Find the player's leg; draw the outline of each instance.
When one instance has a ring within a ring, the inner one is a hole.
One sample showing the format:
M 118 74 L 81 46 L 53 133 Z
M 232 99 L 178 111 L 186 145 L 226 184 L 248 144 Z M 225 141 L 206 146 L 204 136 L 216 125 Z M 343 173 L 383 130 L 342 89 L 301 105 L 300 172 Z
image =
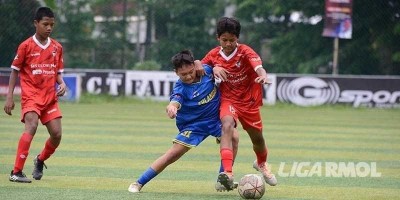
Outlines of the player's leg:
M 24 122 L 25 126 L 24 131 L 19 140 L 17 150 L 15 162 L 13 170 L 11 172 L 9 179 L 10 181 L 15 182 L 29 183 L 31 182 L 22 171 L 23 170 L 26 159 L 28 156 L 31 143 L 34 136 L 38 127 L 39 115 L 31 109 L 25 108 L 26 109 L 22 109 L 22 117 L 21 121 Z
M 267 161 L 268 151 L 262 130 L 262 122 L 260 113 L 258 109 L 252 110 L 246 110 L 245 113 L 240 112 L 240 116 L 239 120 L 248 134 L 252 142 L 253 146 L 253 150 L 255 153 L 257 158 L 253 165 L 255 169 L 263 174 L 264 179 L 269 185 L 274 186 L 278 183 L 277 182 L 275 175 L 271 173 L 270 169 L 268 167 Z
M 232 165 L 233 167 L 235 159 L 238 151 L 239 137 L 239 133 L 237 129 L 235 127 L 234 132 L 232 139 L 233 158 Z M 215 185 L 215 189 L 219 192 L 228 191 L 221 183 L 217 181 Z M 222 159 L 221 162 L 219 172 L 220 173 L 224 172 L 223 164 L 222 163 Z M 236 189 L 238 185 L 238 182 L 234 182 L 233 189 Z
M 232 168 L 234 156 L 233 141 L 233 137 L 236 125 L 235 113 L 235 109 L 230 103 L 226 101 L 221 101 L 220 112 L 222 127 L 222 133 L 220 145 L 220 152 L 221 160 L 224 171 L 219 174 L 218 178 L 218 182 L 222 184 L 228 191 L 233 189 L 234 185 L 233 180 L 234 180 L 233 175 L 233 170 Z
M 151 165 L 139 178 L 136 182 L 131 184 L 128 189 L 130 192 L 135 193 L 140 192 L 140 191 L 145 184 L 146 184 L 159 174 L 168 166 L 176 161 L 181 157 L 188 151 L 190 150 L 190 148 L 181 144 L 175 143 L 174 143 L 172 147 L 166 152 L 151 164 Z
M 41 122 L 45 125 L 49 133 L 49 137 L 46 141 L 44 147 L 40 153 L 40 154 L 35 157 L 34 161 L 34 168 L 32 174 L 34 179 L 39 180 L 43 177 L 43 167 L 48 167 L 44 163 L 56 150 L 61 142 L 62 134 L 61 112 L 60 111 L 57 104 L 53 104 L 48 107 L 48 109 L 44 110 L 40 118 Z

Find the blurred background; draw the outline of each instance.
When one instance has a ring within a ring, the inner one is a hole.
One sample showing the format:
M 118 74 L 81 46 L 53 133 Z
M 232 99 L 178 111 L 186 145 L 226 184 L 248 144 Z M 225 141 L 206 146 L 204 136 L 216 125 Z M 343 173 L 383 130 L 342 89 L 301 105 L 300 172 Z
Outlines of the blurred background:
M 171 71 L 170 57 L 182 49 L 189 49 L 193 51 L 196 58 L 200 59 L 212 48 L 218 45 L 215 34 L 215 22 L 222 16 L 237 17 L 243 26 L 239 41 L 252 46 L 262 57 L 266 69 L 272 73 L 332 74 L 333 38 L 322 36 L 324 26 L 325 0 L 171 0 L 12 0 L 0 0 L 0 67 L 9 67 L 19 44 L 28 37 L 34 34 L 33 17 L 36 9 L 41 6 L 51 7 L 56 15 L 56 25 L 52 36 L 64 46 L 65 68 L 96 69 L 153 70 Z M 352 39 L 340 39 L 339 45 L 338 66 L 340 74 L 369 75 L 400 75 L 400 0 L 354 0 L 352 7 Z

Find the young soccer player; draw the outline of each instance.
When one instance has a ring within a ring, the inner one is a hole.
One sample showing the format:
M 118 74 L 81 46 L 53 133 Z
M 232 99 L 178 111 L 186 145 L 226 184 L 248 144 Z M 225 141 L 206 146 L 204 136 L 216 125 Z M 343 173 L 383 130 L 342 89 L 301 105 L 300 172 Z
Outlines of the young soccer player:
M 220 115 L 223 134 L 221 138 L 220 151 L 221 159 L 224 171 L 219 174 L 218 181 L 229 190 L 233 188 L 233 176 L 232 165 L 234 157 L 233 154 L 232 136 L 239 120 L 243 128 L 247 132 L 253 144 L 253 149 L 256 155 L 256 160 L 252 165 L 257 171 L 261 172 L 265 180 L 269 185 L 274 186 L 277 184 L 277 180 L 267 167 L 267 148 L 262 131 L 262 121 L 260 111 L 260 106 L 262 106 L 262 84 L 268 84 L 267 74 L 263 67 L 260 57 L 253 49 L 246 45 L 238 43 L 241 27 L 240 22 L 233 18 L 221 17 L 217 23 L 217 39 L 220 45 L 208 52 L 201 62 L 205 64 L 213 66 L 213 72 L 216 78 L 223 80 L 220 85 L 221 97 Z M 199 62 L 196 62 L 196 69 L 200 69 Z
M 49 38 L 54 26 L 55 22 L 54 14 L 50 8 L 44 7 L 40 7 L 35 14 L 34 25 L 36 28 L 36 33 L 19 45 L 16 56 L 11 66 L 12 70 L 10 75 L 9 84 L 9 88 L 5 103 L 4 110 L 8 115 L 12 115 L 12 111 L 15 105 L 13 95 L 18 75 L 19 74 L 22 93 L 21 94 L 21 122 L 23 122 L 25 127 L 18 144 L 15 163 L 14 167 L 9 177 L 10 182 L 31 183 L 31 181 L 23 172 L 24 165 L 29 153 L 30 146 L 37 129 L 39 120 L 46 126 L 50 136 L 47 140 L 41 153 L 34 158 L 34 169 L 32 174 L 34 179 L 39 180 L 43 177 L 43 165 L 47 168 L 44 162 L 53 154 L 60 143 L 62 134 L 61 121 L 61 113 L 57 101 L 57 96 L 63 96 L 66 90 L 66 86 L 62 78 L 63 67 L 62 47 L 58 42 L 53 39 Z M 56 83 L 58 83 L 58 87 L 56 90 Z
M 170 102 L 166 108 L 166 112 L 169 118 L 176 118 L 176 125 L 179 132 L 173 141 L 172 147 L 156 160 L 151 165 L 139 178 L 138 180 L 130 185 L 128 189 L 131 192 L 136 193 L 140 191 L 143 186 L 159 174 L 169 165 L 175 162 L 193 147 L 197 146 L 210 135 L 219 138 L 221 135 L 221 123 L 219 118 L 220 92 L 214 82 L 212 71 L 209 65 L 204 65 L 205 76 L 197 76 L 194 63 L 194 59 L 190 51 L 184 50 L 172 57 L 171 61 L 174 67 L 174 71 L 178 75 L 179 79 L 176 83 L 170 98 Z

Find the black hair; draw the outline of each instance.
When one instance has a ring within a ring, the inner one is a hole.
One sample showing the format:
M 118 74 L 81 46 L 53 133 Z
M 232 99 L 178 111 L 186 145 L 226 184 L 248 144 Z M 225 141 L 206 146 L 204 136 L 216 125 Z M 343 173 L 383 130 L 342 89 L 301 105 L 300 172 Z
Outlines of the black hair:
M 38 8 L 35 15 L 34 20 L 39 21 L 43 19 L 45 17 L 54 18 L 54 14 L 52 10 L 50 8 L 46 7 L 42 7 Z
M 222 34 L 226 33 L 230 33 L 233 34 L 238 38 L 239 38 L 241 27 L 240 23 L 237 19 L 233 18 L 225 17 L 223 17 L 219 19 L 217 23 L 217 35 L 219 38 Z
M 184 50 L 174 55 L 171 59 L 171 61 L 173 65 L 175 70 L 182 67 L 185 63 L 187 65 L 189 64 L 193 64 L 194 62 L 194 58 L 192 52 L 189 50 Z

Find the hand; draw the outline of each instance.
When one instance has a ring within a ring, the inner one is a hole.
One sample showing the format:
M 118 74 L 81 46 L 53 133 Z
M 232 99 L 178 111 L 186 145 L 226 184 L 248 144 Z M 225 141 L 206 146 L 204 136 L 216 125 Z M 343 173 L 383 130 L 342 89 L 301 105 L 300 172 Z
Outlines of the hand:
M 200 77 L 204 75 L 205 73 L 205 71 L 201 62 L 202 61 L 196 60 L 194 62 L 195 65 L 196 75 Z
M 215 66 L 213 69 L 213 72 L 214 76 L 222 81 L 226 81 L 227 79 L 227 75 L 229 72 L 225 69 L 219 66 Z
M 177 107 L 176 107 L 172 105 L 168 105 L 166 109 L 166 112 L 167 114 L 170 119 L 174 119 L 177 115 Z
M 60 84 L 59 85 L 57 89 L 57 94 L 55 95 L 59 96 L 63 96 L 65 94 L 66 90 L 66 85 L 64 82 Z
M 10 99 L 8 97 L 5 103 L 4 109 L 5 113 L 6 113 L 11 116 L 12 114 L 12 112 L 11 112 L 14 108 L 15 107 L 15 103 L 14 103 L 13 99 Z
M 268 84 L 268 85 L 272 83 L 267 79 L 268 78 L 264 76 L 260 76 L 256 78 L 255 81 L 257 83 L 264 84 Z

